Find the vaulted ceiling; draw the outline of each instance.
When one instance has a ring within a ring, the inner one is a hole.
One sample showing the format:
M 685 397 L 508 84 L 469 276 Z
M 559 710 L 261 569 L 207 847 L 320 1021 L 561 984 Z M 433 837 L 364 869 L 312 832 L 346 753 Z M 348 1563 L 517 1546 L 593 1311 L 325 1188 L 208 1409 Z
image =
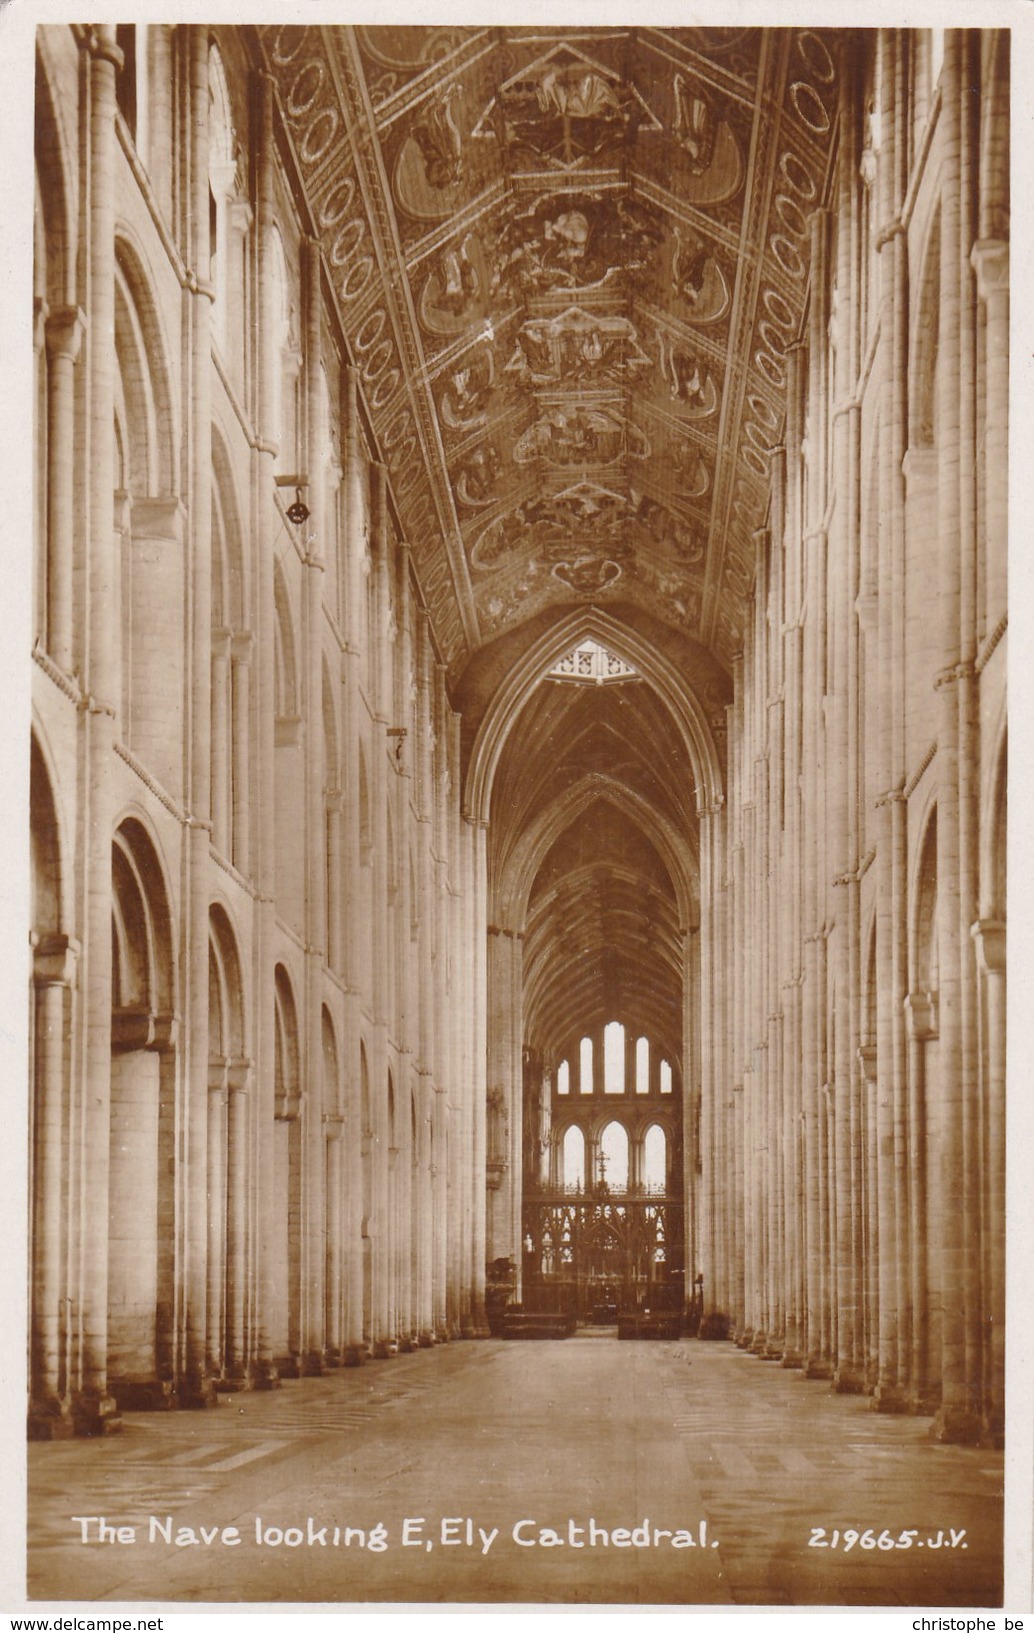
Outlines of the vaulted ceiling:
M 753 577 L 753 533 L 766 517 L 769 449 L 781 439 L 786 352 L 799 331 L 807 282 L 809 215 L 824 197 L 837 98 L 834 31 L 734 29 L 262 28 L 259 37 L 280 95 L 299 172 L 440 651 L 454 680 L 479 647 L 550 611 L 587 603 L 648 615 L 710 650 L 726 669 L 742 642 L 743 599 Z

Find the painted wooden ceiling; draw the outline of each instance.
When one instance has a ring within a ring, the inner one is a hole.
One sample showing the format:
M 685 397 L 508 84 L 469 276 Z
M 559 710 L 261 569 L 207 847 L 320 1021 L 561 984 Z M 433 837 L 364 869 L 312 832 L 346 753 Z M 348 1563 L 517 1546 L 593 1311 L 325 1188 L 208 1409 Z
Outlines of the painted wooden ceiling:
M 833 31 L 736 29 L 473 29 L 398 27 L 260 29 L 373 425 L 441 653 L 454 676 L 478 648 L 549 610 L 585 603 L 647 613 L 710 649 L 726 668 L 742 642 L 744 596 L 753 580 L 754 532 L 766 517 L 769 450 L 781 440 L 787 350 L 799 332 L 808 274 L 808 217 L 824 196 L 835 116 L 837 70 Z

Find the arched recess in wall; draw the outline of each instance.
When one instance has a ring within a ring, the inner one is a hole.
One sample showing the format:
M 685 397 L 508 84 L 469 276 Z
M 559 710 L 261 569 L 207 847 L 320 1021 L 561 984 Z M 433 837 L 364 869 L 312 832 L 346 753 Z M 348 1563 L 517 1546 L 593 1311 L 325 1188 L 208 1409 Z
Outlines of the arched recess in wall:
M 945 1236 L 943 1216 L 948 1200 L 939 1192 L 937 1162 L 943 1138 L 939 1059 L 939 944 L 937 849 L 937 808 L 933 805 L 926 819 L 917 851 L 911 896 L 910 991 L 908 998 L 909 1078 L 910 1233 L 912 1237 L 913 1373 L 920 1398 L 931 1404 L 939 1384 L 942 1297 L 940 1256 L 935 1247 Z
M 68 934 L 64 904 L 65 882 L 64 850 L 53 781 L 39 739 L 32 731 L 30 769 L 30 922 L 33 944 L 33 969 L 29 1011 L 29 1054 L 31 1078 L 29 1109 L 30 1170 L 29 1174 L 30 1234 L 30 1412 L 34 1433 L 49 1434 L 66 1411 L 71 1382 L 68 1373 L 70 1302 L 64 1295 L 69 1276 L 68 1247 L 67 1097 L 69 1072 L 68 1045 L 77 972 L 77 946 Z
M 146 755 L 148 765 L 164 786 L 175 792 L 181 785 L 180 732 L 170 728 L 168 700 L 182 697 L 182 637 L 174 619 L 155 619 L 155 607 L 184 604 L 183 512 L 176 495 L 177 416 L 169 385 L 173 376 L 152 283 L 143 258 L 125 227 L 116 236 L 115 304 L 116 398 L 116 445 L 121 450 L 120 471 L 116 474 L 115 520 L 118 543 L 121 646 L 121 737 L 134 751 Z
M 211 784 L 213 847 L 242 873 L 247 873 L 249 857 L 250 675 L 251 637 L 248 627 L 249 582 L 232 467 L 221 431 L 212 427 L 212 527 Z
M 217 902 L 209 910 L 209 1089 L 208 1112 L 208 1261 L 207 1316 L 208 1368 L 214 1379 L 232 1379 L 243 1373 L 247 1348 L 245 1302 L 248 1235 L 247 1208 L 251 1129 L 250 1106 L 250 1065 L 247 1057 L 243 985 L 237 939 L 226 909 Z
M 301 1282 L 302 1124 L 299 1039 L 297 1012 L 291 980 L 284 965 L 277 964 L 274 979 L 275 1031 L 274 1134 L 274 1181 L 270 1205 L 273 1210 L 271 1281 L 271 1317 L 275 1365 L 282 1376 L 297 1377 L 301 1369 Z
M 344 1097 L 335 1030 L 330 1012 L 324 1004 L 321 1014 L 321 1065 L 322 1071 L 321 1098 L 324 1140 L 324 1170 L 326 1209 L 325 1255 L 325 1306 L 324 1317 L 326 1358 L 334 1365 L 341 1361 L 343 1352 L 345 1287 L 344 1283 L 345 1179 L 343 1140 L 344 1120 Z
M 140 818 L 128 816 L 115 832 L 112 856 L 112 992 L 108 1231 L 108 1382 L 120 1407 L 157 1405 L 174 1374 L 173 1311 L 158 1291 L 175 1284 L 176 1201 L 174 1191 L 176 1124 L 175 956 L 167 884 L 154 842 Z

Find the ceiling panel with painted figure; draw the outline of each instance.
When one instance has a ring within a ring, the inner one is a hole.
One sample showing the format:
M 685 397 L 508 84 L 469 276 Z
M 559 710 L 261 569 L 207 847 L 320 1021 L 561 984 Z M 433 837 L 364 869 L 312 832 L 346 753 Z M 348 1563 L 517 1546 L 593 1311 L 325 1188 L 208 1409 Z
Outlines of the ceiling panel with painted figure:
M 822 197 L 837 88 L 829 31 L 363 28 L 261 30 L 295 145 L 298 165 L 440 650 L 455 677 L 478 647 L 555 608 L 622 603 L 628 618 L 647 615 L 706 645 L 727 669 L 741 642 L 755 532 L 766 516 L 769 451 L 781 438 L 787 350 L 798 334 L 807 284 L 809 216 Z

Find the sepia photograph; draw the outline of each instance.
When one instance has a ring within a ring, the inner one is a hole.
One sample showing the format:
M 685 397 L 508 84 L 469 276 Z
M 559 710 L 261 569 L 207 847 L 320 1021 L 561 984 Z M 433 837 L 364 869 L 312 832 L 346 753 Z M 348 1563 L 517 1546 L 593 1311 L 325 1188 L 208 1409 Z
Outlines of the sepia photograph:
M 1012 7 L 936 9 L 835 28 L 751 5 L 649 21 L 616 11 L 363 22 L 317 5 L 248 22 L 216 17 L 21 21 L 35 152 L 24 274 L 26 524 L 26 709 L 28 924 L 13 927 L 28 1022 L 26 1241 L 27 1603 L 198 1606 L 1007 1607 L 1006 1466 L 1028 1444 L 1029 1382 L 1006 1402 L 1006 1355 L 1028 1354 L 1030 1278 L 1006 1300 L 1006 1156 L 1030 1172 L 1030 1112 L 1006 1114 L 1007 721 Z M 1029 1469 L 1010 1508 L 1029 1536 Z

